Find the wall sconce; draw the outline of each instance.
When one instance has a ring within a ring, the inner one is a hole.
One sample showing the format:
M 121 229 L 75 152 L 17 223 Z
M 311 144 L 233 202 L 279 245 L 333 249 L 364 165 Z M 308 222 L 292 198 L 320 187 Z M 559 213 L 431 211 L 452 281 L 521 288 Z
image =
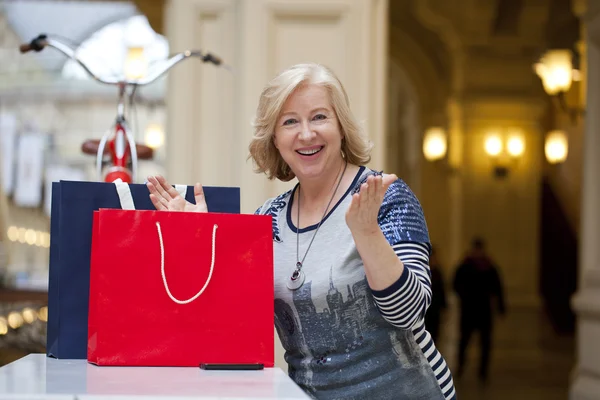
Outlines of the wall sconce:
M 503 145 L 502 140 L 500 136 L 496 134 L 490 134 L 486 139 L 484 145 L 485 150 L 488 155 L 492 157 L 496 157 L 499 156 L 503 149 Z
M 572 60 L 573 56 L 571 50 L 565 49 L 554 49 L 546 52 L 542 57 L 538 63 L 534 64 L 534 70 L 542 81 L 544 89 L 548 95 L 557 97 L 561 109 L 570 116 L 571 120 L 575 122 L 578 116 L 584 114 L 584 110 L 579 108 L 572 108 L 567 105 L 564 94 L 570 90 L 573 81 L 579 81 L 581 78 L 579 70 L 573 68 L 573 64 Z
M 144 77 L 147 71 L 148 63 L 146 58 L 144 54 L 144 47 L 129 47 L 127 55 L 124 66 L 124 73 L 126 78 L 131 80 L 135 80 L 140 79 Z
M 560 130 L 555 130 L 548 133 L 545 140 L 545 153 L 547 161 L 551 164 L 563 163 L 566 159 L 568 154 L 568 140 L 567 136 L 565 132 Z
M 487 155 L 491 157 L 494 162 L 494 176 L 497 178 L 503 178 L 507 176 L 509 172 L 509 166 L 506 160 L 508 157 L 509 163 L 515 163 L 523 154 L 525 150 L 525 141 L 522 134 L 516 130 L 511 130 L 507 136 L 506 147 L 503 140 L 503 136 L 497 133 L 492 133 L 487 136 L 484 142 L 484 149 Z M 502 157 L 506 153 L 507 156 Z
M 425 133 L 423 143 L 423 152 L 426 160 L 431 161 L 436 161 L 444 158 L 446 154 L 447 150 L 447 137 L 446 133 L 444 129 L 440 127 L 430 127 Z

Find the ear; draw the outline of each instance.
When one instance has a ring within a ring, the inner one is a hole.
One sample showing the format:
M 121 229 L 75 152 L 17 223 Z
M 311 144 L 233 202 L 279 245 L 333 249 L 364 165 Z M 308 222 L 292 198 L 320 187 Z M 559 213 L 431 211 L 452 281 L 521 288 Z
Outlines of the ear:
M 273 133 L 272 138 L 273 143 L 276 148 L 278 149 L 277 138 L 275 133 Z

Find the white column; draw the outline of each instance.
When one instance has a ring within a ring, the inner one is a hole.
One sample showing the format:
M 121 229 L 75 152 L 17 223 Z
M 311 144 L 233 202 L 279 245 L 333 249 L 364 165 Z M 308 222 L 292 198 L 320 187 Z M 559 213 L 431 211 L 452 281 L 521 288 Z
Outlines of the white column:
M 587 26 L 586 43 L 587 67 L 586 112 L 585 120 L 581 222 L 579 255 L 580 261 L 579 289 L 573 299 L 573 305 L 578 317 L 577 344 L 577 365 L 570 393 L 570 400 L 585 400 L 598 399 L 600 392 L 600 323 L 600 248 L 598 244 L 600 239 L 600 116 L 597 112 L 600 107 L 600 16 L 597 3 L 590 0 L 585 21 Z
M 165 31 L 172 53 L 190 49 L 198 49 L 214 53 L 236 68 L 233 73 L 210 64 L 203 64 L 195 59 L 188 60 L 175 67 L 169 74 L 167 97 L 166 164 L 168 179 L 173 183 L 192 184 L 198 181 L 205 185 L 239 185 L 235 171 L 240 162 L 236 152 L 236 131 L 235 126 L 237 90 L 235 86 L 239 80 L 239 66 L 235 65 L 238 30 L 236 2 L 232 0 L 211 1 L 173 0 L 166 4 Z
M 268 198 L 276 195 L 292 185 L 266 181 L 265 177 L 253 173 L 251 161 L 246 161 L 252 130 L 251 123 L 263 85 L 280 70 L 298 62 L 320 62 L 333 68 L 345 85 L 351 99 L 351 105 L 359 120 L 364 121 L 366 130 L 376 145 L 371 165 L 376 168 L 384 168 L 387 44 L 387 0 L 172 0 L 167 2 L 165 28 L 172 52 L 195 48 L 212 51 L 233 67 L 233 73 L 191 60 L 176 67 L 169 75 L 167 103 L 167 174 L 170 182 L 191 184 L 198 181 L 206 185 L 228 185 L 242 187 L 242 212 L 252 212 Z

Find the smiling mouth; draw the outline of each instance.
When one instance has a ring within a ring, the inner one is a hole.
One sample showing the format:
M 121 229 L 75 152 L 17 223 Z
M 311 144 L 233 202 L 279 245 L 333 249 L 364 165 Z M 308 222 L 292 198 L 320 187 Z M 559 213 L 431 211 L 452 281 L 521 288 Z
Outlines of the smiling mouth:
M 321 146 L 321 147 L 313 149 L 307 150 L 296 150 L 297 153 L 304 156 L 311 156 L 316 154 L 322 150 L 324 146 Z

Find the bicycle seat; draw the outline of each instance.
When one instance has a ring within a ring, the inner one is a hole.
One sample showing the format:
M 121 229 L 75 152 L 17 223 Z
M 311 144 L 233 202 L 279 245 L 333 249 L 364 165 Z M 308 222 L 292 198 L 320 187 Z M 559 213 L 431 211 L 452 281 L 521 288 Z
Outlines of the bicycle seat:
M 92 155 L 96 155 L 98 151 L 100 140 L 96 139 L 90 139 L 83 142 L 81 149 L 83 153 Z M 148 146 L 141 144 L 136 144 L 137 156 L 139 160 L 149 160 L 153 158 L 153 149 Z M 109 149 L 107 145 L 104 150 L 104 154 L 109 154 Z

